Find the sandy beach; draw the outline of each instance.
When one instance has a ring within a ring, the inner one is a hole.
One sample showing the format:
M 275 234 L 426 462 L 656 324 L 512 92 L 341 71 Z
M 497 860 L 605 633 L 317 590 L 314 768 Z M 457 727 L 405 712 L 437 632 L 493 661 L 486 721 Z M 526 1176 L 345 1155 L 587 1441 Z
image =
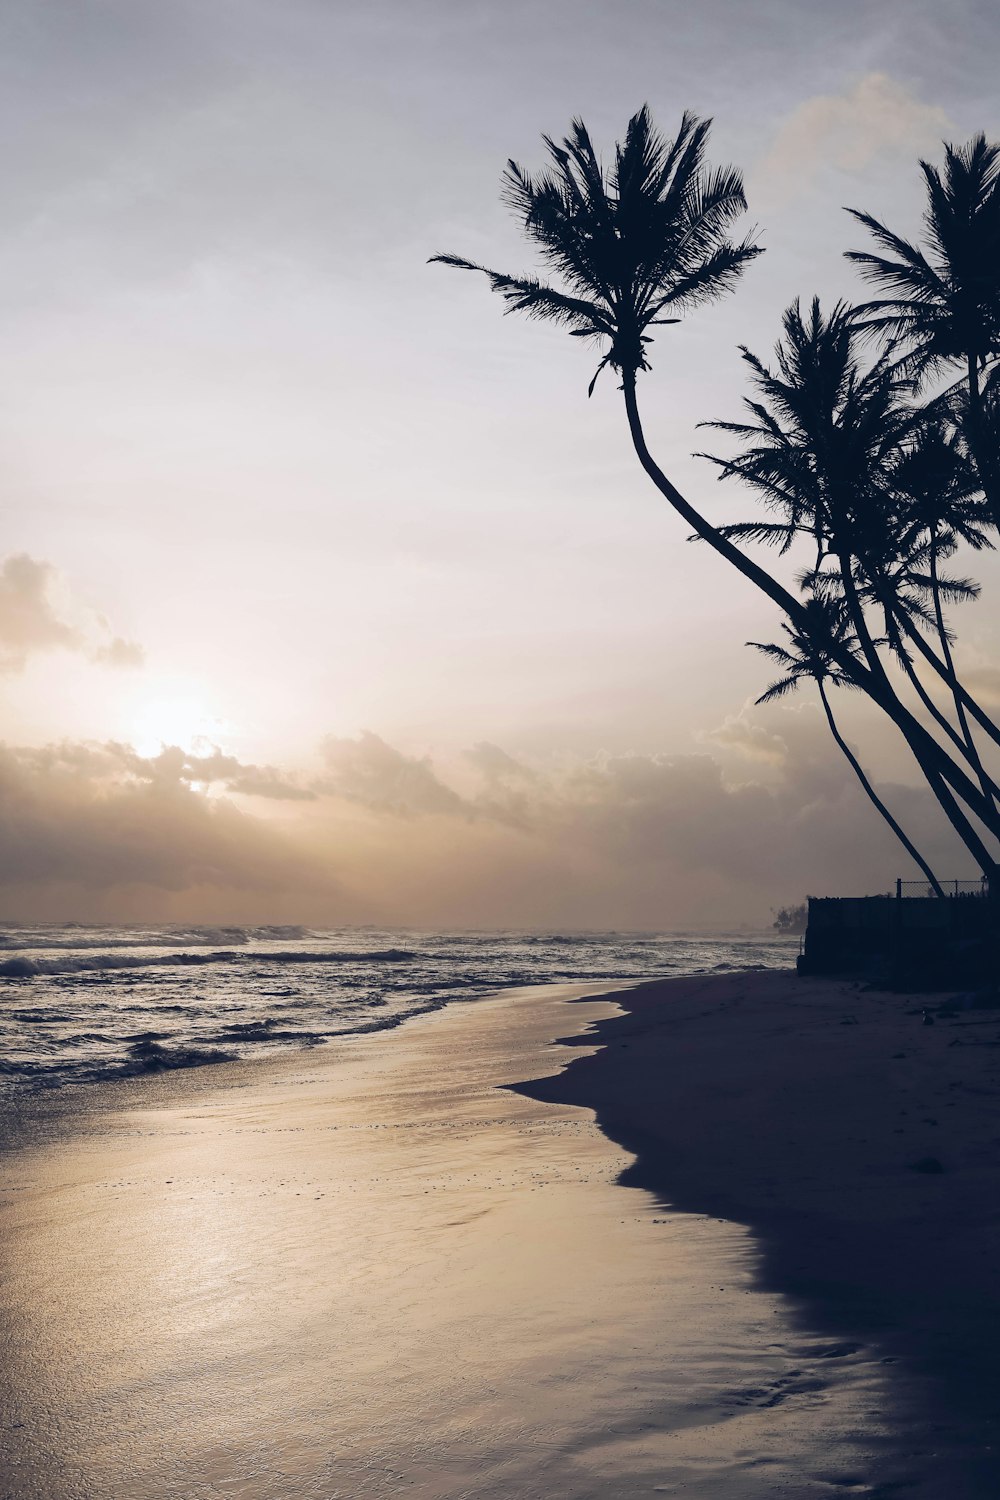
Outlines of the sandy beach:
M 606 1500 L 658 1493 L 717 1500 L 842 1494 L 982 1497 L 996 1493 L 989 1421 L 995 1292 L 995 1052 L 986 1046 L 1000 1027 L 976 1013 L 924 1028 L 908 1001 L 772 974 L 675 981 L 599 998 L 602 986 L 544 986 L 426 1015 L 400 1028 L 254 1066 L 228 1066 L 86 1090 L 23 1119 L 5 1152 L 0 1234 L 3 1335 L 8 1367 L 0 1493 L 12 1500 L 165 1500 L 169 1497 L 547 1497 Z M 912 1170 L 932 1153 L 944 1171 Z
M 881 994 L 847 983 L 755 974 L 650 983 L 618 997 L 627 1012 L 598 1027 L 607 1046 L 557 1078 L 530 1085 L 534 1097 L 589 1104 L 608 1135 L 637 1155 L 623 1181 L 652 1190 L 664 1204 L 748 1225 L 760 1252 L 758 1283 L 794 1297 L 804 1323 L 824 1327 L 849 1347 L 861 1339 L 891 1366 L 893 1387 L 916 1425 L 917 1441 L 905 1479 L 905 1493 L 992 1495 L 1000 1493 L 1000 1382 L 996 1370 L 1000 1311 L 1000 1013 L 969 1008 L 934 1016 L 949 997 Z

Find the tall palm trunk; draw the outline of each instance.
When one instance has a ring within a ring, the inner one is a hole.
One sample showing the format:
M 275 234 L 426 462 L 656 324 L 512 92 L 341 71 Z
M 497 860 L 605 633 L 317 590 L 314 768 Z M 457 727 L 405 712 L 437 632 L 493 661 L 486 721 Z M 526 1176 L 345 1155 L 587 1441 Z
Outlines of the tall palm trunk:
M 984 792 L 996 802 L 1000 797 L 1000 786 L 989 775 L 983 767 L 975 746 L 971 750 L 961 735 L 933 701 L 915 669 L 912 658 L 903 641 L 898 618 L 893 613 L 890 605 L 884 605 L 887 635 L 891 647 L 925 710 L 960 753 L 979 775 Z
M 915 736 L 887 709 L 894 719 L 937 801 L 968 849 L 977 860 L 984 874 L 996 867 L 996 863 L 942 778 L 934 754 L 928 755 L 928 746 L 933 746 L 934 751 L 944 755 L 949 765 L 955 764 L 935 740 L 920 727 L 920 735 Z M 837 548 L 837 555 L 839 559 L 848 613 L 873 678 L 885 695 L 886 702 L 903 707 L 889 680 L 868 627 L 863 605 L 854 582 L 851 553 L 847 548 Z M 994 836 L 1000 839 L 1000 824 L 996 818 L 996 805 L 989 799 L 985 788 L 980 786 L 986 806 L 975 810 Z
M 830 705 L 822 678 L 817 678 L 817 685 L 828 724 L 834 739 L 851 766 L 867 795 L 914 861 L 923 872 L 933 889 L 936 896 L 943 897 L 944 893 L 932 869 L 905 833 L 884 803 L 879 798 L 858 761 L 839 731 Z
M 991 452 L 984 428 L 983 398 L 979 378 L 979 363 L 977 355 L 969 353 L 966 358 L 969 406 L 966 437 L 995 526 L 1000 527 L 1000 486 L 997 482 L 996 456 Z
M 845 602 L 852 625 L 871 673 L 885 692 L 895 699 L 895 695 L 868 627 L 863 605 L 855 584 L 853 567 L 854 555 L 851 549 L 843 544 L 841 538 L 834 538 L 833 551 L 839 563 Z
M 922 656 L 949 688 L 953 686 L 964 707 L 982 729 L 996 744 L 1000 745 L 1000 727 L 986 713 L 957 677 L 950 678 L 946 666 L 918 630 L 906 617 L 901 616 L 900 625 L 907 636 Z
M 936 705 L 921 681 L 908 652 L 900 639 L 899 645 L 894 648 L 902 663 L 905 673 L 926 711 L 980 777 L 985 792 L 996 801 L 1000 798 L 1000 787 L 983 768 L 977 752 L 972 751 L 952 724 Z
M 968 751 L 959 733 L 933 701 L 920 679 L 914 667 L 912 658 L 903 642 L 899 630 L 890 626 L 890 644 L 907 677 L 929 717 L 936 723 L 960 753 L 968 760 Z
M 975 771 L 985 794 L 989 796 L 996 802 L 996 788 L 987 776 L 980 758 L 958 687 L 958 680 L 943 612 L 940 582 L 937 566 L 937 539 L 936 528 L 932 525 L 930 536 L 930 572 L 935 618 L 942 651 L 962 738 L 967 748 L 967 759 Z
M 659 467 L 648 450 L 637 405 L 635 372 L 623 370 L 623 390 L 633 446 L 642 467 L 654 484 L 688 525 L 720 555 L 763 592 L 798 626 L 805 627 L 807 621 L 799 601 L 755 562 L 744 554 L 715 528 L 684 498 Z
M 949 822 L 984 874 L 996 876 L 998 865 L 956 800 L 951 788 L 996 837 L 1000 838 L 1000 823 L 995 806 L 900 701 L 883 676 L 879 679 L 848 652 L 833 648 L 830 653 L 846 676 L 860 687 L 891 718 L 901 732 Z M 808 620 L 801 604 L 760 566 L 744 555 L 691 505 L 662 472 L 647 448 L 636 398 L 636 371 L 624 368 L 622 386 L 633 445 L 642 468 L 660 492 L 697 535 L 771 599 L 799 629 L 808 631 Z

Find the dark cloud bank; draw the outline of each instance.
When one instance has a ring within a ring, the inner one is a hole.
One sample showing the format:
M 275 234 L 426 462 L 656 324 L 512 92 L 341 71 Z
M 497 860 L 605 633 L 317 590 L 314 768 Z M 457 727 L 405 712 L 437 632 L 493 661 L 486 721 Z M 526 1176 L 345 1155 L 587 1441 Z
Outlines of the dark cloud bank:
M 0 749 L 0 897 L 8 917 L 213 920 L 377 921 L 452 926 L 705 927 L 767 920 L 771 907 L 809 892 L 883 890 L 906 866 L 849 775 L 830 754 L 817 714 L 792 709 L 766 719 L 738 715 L 710 737 L 711 754 L 606 756 L 546 766 L 524 764 L 493 744 L 476 745 L 444 773 L 429 759 L 406 755 L 372 733 L 324 742 L 322 771 L 308 779 L 275 767 L 246 764 L 215 749 L 194 756 L 174 747 L 148 758 L 119 743 Z M 881 788 L 898 814 L 948 874 L 959 872 L 922 791 L 891 785 Z

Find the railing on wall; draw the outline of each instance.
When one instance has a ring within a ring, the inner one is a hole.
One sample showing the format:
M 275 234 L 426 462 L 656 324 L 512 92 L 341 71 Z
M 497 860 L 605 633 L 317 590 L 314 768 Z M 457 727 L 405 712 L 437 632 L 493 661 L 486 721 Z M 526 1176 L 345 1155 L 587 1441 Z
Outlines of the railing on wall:
M 943 987 L 969 983 L 995 983 L 1000 967 L 1000 890 L 983 880 L 951 880 L 941 883 L 945 899 L 938 898 L 927 881 L 899 880 L 894 893 L 873 896 L 808 898 L 808 923 L 798 969 L 801 974 L 861 973 L 869 969 L 906 976 L 907 983 L 929 984 L 930 979 Z
M 946 896 L 986 897 L 989 893 L 987 876 L 972 880 L 943 880 L 939 883 Z M 896 899 L 932 898 L 936 893 L 926 880 L 896 880 Z

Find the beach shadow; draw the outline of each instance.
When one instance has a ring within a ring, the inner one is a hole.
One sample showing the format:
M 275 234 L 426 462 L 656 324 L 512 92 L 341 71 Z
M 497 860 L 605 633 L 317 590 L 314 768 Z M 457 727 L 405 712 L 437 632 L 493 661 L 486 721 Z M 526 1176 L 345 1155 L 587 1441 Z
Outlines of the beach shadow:
M 1000 1375 L 998 1371 L 1000 1231 L 994 1195 L 957 1190 L 962 1165 L 912 1153 L 902 1136 L 893 1139 L 901 1182 L 920 1186 L 919 1212 L 867 1216 L 857 1210 L 858 1152 L 830 1153 L 825 1080 L 816 1079 L 815 1108 L 794 1115 L 795 1141 L 789 1143 L 787 1114 L 769 1128 L 766 1113 L 752 1117 L 754 1172 L 740 1172 L 740 1154 L 704 1116 L 712 1101 L 707 1091 L 699 1103 L 690 1052 L 685 1060 L 686 1078 L 662 1068 L 657 1102 L 643 1073 L 642 1050 L 649 1047 L 648 986 L 615 997 L 626 1012 L 599 1024 L 577 1043 L 605 1042 L 603 1051 L 574 1061 L 561 1075 L 517 1086 L 536 1100 L 590 1107 L 605 1136 L 635 1158 L 619 1177 L 620 1186 L 648 1194 L 656 1207 L 744 1224 L 754 1236 L 756 1286 L 783 1298 L 799 1330 L 825 1345 L 831 1362 L 866 1345 L 884 1365 L 900 1428 L 919 1444 L 911 1454 L 926 1478 L 909 1493 L 992 1500 L 1000 1493 Z M 824 1176 L 821 1206 L 795 1201 L 795 1183 L 809 1179 L 811 1166 Z M 852 1127 L 853 1101 L 849 1085 L 839 1101 L 845 1138 Z M 996 1147 L 982 1141 L 991 1161 Z M 926 1115 L 927 1131 L 938 1123 Z

